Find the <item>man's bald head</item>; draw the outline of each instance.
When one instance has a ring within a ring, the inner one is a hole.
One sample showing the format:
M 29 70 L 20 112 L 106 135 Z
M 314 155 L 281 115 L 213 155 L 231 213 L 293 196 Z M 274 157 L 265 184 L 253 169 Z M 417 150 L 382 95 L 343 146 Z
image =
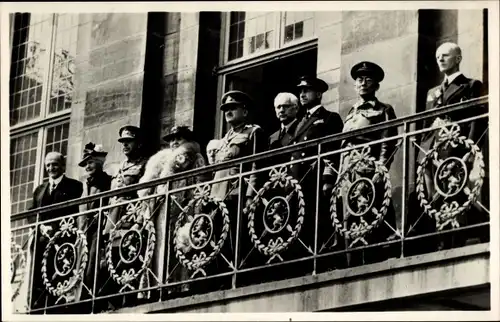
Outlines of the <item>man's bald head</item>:
M 446 42 L 439 46 L 436 52 L 436 60 L 439 67 L 440 71 L 446 74 L 446 75 L 450 75 L 458 71 L 459 71 L 459 65 L 462 59 L 462 54 L 461 49 L 456 43 Z
M 45 167 L 48 174 L 50 178 L 55 179 L 59 178 L 65 171 L 65 159 L 63 155 L 61 153 L 57 152 L 50 152 L 46 155 L 45 160 Z

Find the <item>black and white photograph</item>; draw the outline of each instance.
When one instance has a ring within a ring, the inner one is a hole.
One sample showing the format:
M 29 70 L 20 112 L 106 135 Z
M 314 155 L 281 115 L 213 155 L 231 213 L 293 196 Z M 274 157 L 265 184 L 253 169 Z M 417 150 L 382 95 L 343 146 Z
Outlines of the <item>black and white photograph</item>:
M 284 321 L 301 320 L 292 313 L 318 313 L 325 319 L 383 319 L 383 313 L 396 312 L 403 321 L 433 311 L 420 319 L 499 320 L 498 89 L 498 49 L 499 5 L 497 1 L 389 2 L 377 1 L 327 2 L 295 2 L 105 3 L 1 3 L 1 78 L 2 276 L 2 316 L 10 320 L 37 319 L 40 315 L 89 317 L 107 313 L 110 320 L 156 313 L 178 321 L 184 314 L 201 313 L 194 319 L 209 320 L 207 313 L 238 314 L 238 319 L 256 319 L 255 313 L 281 313 Z

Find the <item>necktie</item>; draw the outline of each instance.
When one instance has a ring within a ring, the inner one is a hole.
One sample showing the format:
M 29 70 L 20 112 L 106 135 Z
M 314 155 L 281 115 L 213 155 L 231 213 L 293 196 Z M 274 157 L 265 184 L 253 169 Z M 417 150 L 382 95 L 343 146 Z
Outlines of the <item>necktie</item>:
M 50 186 L 50 191 L 49 189 L 51 196 L 54 190 L 55 190 L 56 186 L 55 182 L 52 182 Z
M 286 132 L 285 128 L 281 128 L 280 131 L 279 136 L 279 140 L 281 140 L 284 136 Z
M 446 80 L 443 82 L 443 89 L 446 90 L 448 88 L 449 84 L 448 79 L 444 79 Z

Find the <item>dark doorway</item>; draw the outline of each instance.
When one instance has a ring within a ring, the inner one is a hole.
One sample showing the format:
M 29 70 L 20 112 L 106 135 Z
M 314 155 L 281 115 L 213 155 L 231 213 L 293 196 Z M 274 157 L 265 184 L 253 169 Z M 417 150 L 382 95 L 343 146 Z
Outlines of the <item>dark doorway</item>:
M 280 58 L 270 61 L 235 72 L 226 75 L 225 91 L 232 90 L 241 90 L 246 92 L 254 99 L 255 105 L 255 109 L 252 114 L 252 122 L 261 126 L 268 135 L 274 132 L 280 127 L 274 111 L 274 99 L 279 92 L 290 92 L 297 95 L 297 91 L 296 87 L 299 77 L 306 74 L 316 76 L 317 62 L 317 47 L 303 52 Z

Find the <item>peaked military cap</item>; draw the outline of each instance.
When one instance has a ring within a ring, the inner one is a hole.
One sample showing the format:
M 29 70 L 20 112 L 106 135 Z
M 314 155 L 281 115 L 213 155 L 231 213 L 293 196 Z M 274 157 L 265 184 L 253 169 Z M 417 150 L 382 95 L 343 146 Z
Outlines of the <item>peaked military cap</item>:
M 191 142 L 194 138 L 193 132 L 190 130 L 188 126 L 175 126 L 173 127 L 172 127 L 169 133 L 163 137 L 164 141 L 168 142 L 177 137 L 180 137 L 185 139 Z
M 234 90 L 226 93 L 222 96 L 220 110 L 225 111 L 229 106 L 234 105 L 240 105 L 247 109 L 251 109 L 252 105 L 252 98 L 247 94 L 241 91 Z
M 299 83 L 297 86 L 298 88 L 305 87 L 313 88 L 313 89 L 322 93 L 326 92 L 329 88 L 328 84 L 324 81 L 318 78 L 307 75 L 306 75 L 299 78 Z
M 368 76 L 372 77 L 375 81 L 380 82 L 384 79 L 385 74 L 382 68 L 378 65 L 374 63 L 366 61 L 363 61 L 353 66 L 351 70 L 351 77 L 355 80 L 360 76 Z
M 141 138 L 141 131 L 138 127 L 130 125 L 127 125 L 119 129 L 119 136 L 120 136 L 118 140 L 120 142 L 133 140 L 137 140 Z
M 85 145 L 83 153 L 83 157 L 81 161 L 77 164 L 81 167 L 84 167 L 89 159 L 93 157 L 98 157 L 103 158 L 109 153 L 105 151 L 104 150 L 102 146 L 103 145 L 97 145 L 91 142 L 90 142 Z

